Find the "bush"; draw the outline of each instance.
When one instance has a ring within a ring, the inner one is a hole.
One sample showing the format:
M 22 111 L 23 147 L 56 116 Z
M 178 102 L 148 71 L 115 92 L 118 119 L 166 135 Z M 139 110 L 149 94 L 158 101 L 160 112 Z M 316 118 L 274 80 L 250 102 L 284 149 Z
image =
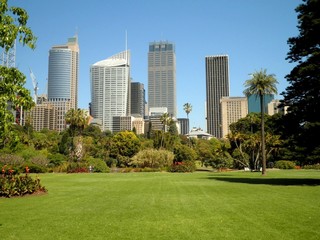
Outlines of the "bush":
M 6 154 L 1 154 L 0 157 L 0 164 L 5 165 L 10 165 L 8 164 L 16 166 L 20 165 L 24 163 L 24 159 L 20 156 L 15 155 L 11 154 L 8 154 L 4 153 Z
M 291 161 L 283 160 L 279 160 L 281 161 L 277 161 L 274 166 L 275 168 L 284 169 L 294 169 L 295 167 L 295 163 Z
M 320 170 L 320 164 L 315 164 L 313 165 L 307 165 L 303 166 L 303 169 L 309 169 Z
M 196 169 L 196 165 L 194 161 L 186 161 L 184 162 L 176 162 L 169 167 L 168 170 L 170 172 L 194 172 Z
M 174 155 L 172 152 L 166 150 L 146 149 L 145 149 L 136 154 L 135 156 L 131 158 L 130 165 L 137 167 L 144 168 L 160 169 L 168 167 L 173 163 Z
M 40 184 L 40 180 L 39 178 L 33 179 L 29 176 L 28 171 L 29 173 L 29 169 L 30 168 L 26 167 L 26 172 L 28 172 L 24 175 L 14 175 L 11 168 L 7 169 L 4 166 L 2 169 L 2 173 L 0 179 L 0 197 L 5 197 L 22 196 L 26 194 L 32 194 L 38 192 L 46 192 L 47 190 Z
M 87 167 L 89 168 L 91 165 L 92 172 L 97 172 L 106 173 L 110 172 L 110 170 L 106 163 L 102 160 L 97 158 L 94 158 L 90 156 L 86 159 L 85 159 Z
M 70 164 L 69 162 L 67 169 L 67 173 L 88 173 L 89 171 L 89 170 L 85 164 L 81 163 L 71 162 Z

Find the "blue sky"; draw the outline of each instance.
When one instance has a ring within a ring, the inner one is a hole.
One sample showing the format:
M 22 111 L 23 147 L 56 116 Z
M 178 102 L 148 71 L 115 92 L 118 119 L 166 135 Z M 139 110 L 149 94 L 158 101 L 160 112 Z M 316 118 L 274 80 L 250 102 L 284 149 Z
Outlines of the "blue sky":
M 29 14 L 29 25 L 38 38 L 37 48 L 33 51 L 25 47 L 17 46 L 16 59 L 16 65 L 27 77 L 26 87 L 32 91 L 32 83 L 29 72 L 29 66 L 35 75 L 39 84 L 39 93 L 44 93 L 48 71 L 48 51 L 54 45 L 67 43 L 67 38 L 78 32 L 80 51 L 79 88 L 79 108 L 87 108 L 90 101 L 90 79 L 89 75 L 90 65 L 125 50 L 125 31 L 128 36 L 128 47 L 131 51 L 131 75 L 133 80 L 144 83 L 147 93 L 147 56 L 149 42 L 167 40 L 176 43 L 176 65 L 178 117 L 186 117 L 183 107 L 184 103 L 188 102 L 192 104 L 193 110 L 190 114 L 190 126 L 206 129 L 205 122 L 205 56 L 224 54 L 229 54 L 230 86 L 230 96 L 243 96 L 243 83 L 249 78 L 249 74 L 265 67 L 269 73 L 275 74 L 279 83 L 277 87 L 279 93 L 285 90 L 287 83 L 284 76 L 290 72 L 293 67 L 285 58 L 289 48 L 287 44 L 288 37 L 298 36 L 296 8 L 303 0 L 164 0 L 160 1 L 150 0 L 123 0 L 119 1 L 101 0 L 82 1 L 78 0 L 57 0 L 53 1 L 45 0 L 11 0 L 10 4 L 25 8 Z

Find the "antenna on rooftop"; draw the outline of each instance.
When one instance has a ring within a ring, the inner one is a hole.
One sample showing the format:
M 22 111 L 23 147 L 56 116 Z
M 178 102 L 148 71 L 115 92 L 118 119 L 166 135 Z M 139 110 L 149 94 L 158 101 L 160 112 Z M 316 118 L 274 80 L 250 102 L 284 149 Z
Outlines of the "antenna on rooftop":
M 128 50 L 127 35 L 127 29 L 125 32 L 125 45 L 126 59 L 126 65 L 128 65 Z

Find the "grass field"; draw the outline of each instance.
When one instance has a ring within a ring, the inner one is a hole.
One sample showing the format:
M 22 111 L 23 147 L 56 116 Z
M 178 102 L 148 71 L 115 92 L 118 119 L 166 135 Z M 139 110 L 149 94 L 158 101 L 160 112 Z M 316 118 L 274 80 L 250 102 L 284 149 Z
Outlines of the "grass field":
M 40 175 L 41 180 L 48 190 L 48 194 L 44 195 L 8 199 L 0 198 L 0 239 L 4 240 L 13 239 L 56 239 L 149 239 L 153 240 L 160 239 L 200 239 L 269 239 L 320 239 L 320 171 L 287 170 L 289 171 L 269 171 L 267 177 L 262 177 L 261 173 L 241 172 L 216 173 L 208 172 L 200 172 L 188 174 L 158 173 L 66 174 L 50 174 Z

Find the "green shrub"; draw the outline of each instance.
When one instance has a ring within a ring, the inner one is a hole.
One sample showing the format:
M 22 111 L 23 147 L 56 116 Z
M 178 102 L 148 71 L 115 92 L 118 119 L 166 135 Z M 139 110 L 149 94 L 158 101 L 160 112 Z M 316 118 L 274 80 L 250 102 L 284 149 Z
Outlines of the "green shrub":
M 26 164 L 22 166 L 22 173 L 24 168 L 28 166 L 30 173 L 45 173 L 49 170 L 44 166 L 38 165 L 39 164 L 30 163 L 28 164 L 26 166 Z
M 194 161 L 186 161 L 184 162 L 176 162 L 169 167 L 168 170 L 170 172 L 194 172 L 196 169 L 196 165 Z
M 309 169 L 320 170 L 320 164 L 314 164 L 312 165 L 307 165 L 303 166 L 303 169 Z
M 281 161 L 277 161 L 274 166 L 275 168 L 284 169 L 294 169 L 295 167 L 295 163 L 291 161 L 283 160 L 279 160 Z
M 86 165 L 87 164 L 75 162 L 70 162 L 67 167 L 67 173 L 88 173 L 89 171 L 89 170 Z
M 0 157 L 0 164 L 3 165 L 9 165 L 18 166 L 24 163 L 24 159 L 20 156 L 17 155 L 4 153 L 3 155 L 1 152 Z
M 191 148 L 185 145 L 179 144 L 177 144 L 174 148 L 174 161 L 177 162 L 194 161 L 196 161 L 195 160 L 197 156 L 195 151 Z
M 85 159 L 87 167 L 90 168 L 91 165 L 92 172 L 98 172 L 105 173 L 110 172 L 110 168 L 107 165 L 102 159 L 94 158 L 90 156 L 91 157 L 89 157 Z
M 145 168 L 160 169 L 168 167 L 173 163 L 174 155 L 172 152 L 166 150 L 146 149 L 139 152 L 133 157 L 131 158 L 130 165 L 134 166 L 135 167 Z
M 35 180 L 30 177 L 28 173 L 29 171 L 28 167 L 26 167 L 27 174 L 23 175 L 14 175 L 13 173 L 13 169 L 9 168 L 10 169 L 6 169 L 6 167 L 2 167 L 2 173 L 0 177 L 0 197 L 5 197 L 22 196 L 26 194 L 32 194 L 38 192 L 46 192 L 47 190 L 40 184 L 40 180 L 41 179 L 37 178 Z

